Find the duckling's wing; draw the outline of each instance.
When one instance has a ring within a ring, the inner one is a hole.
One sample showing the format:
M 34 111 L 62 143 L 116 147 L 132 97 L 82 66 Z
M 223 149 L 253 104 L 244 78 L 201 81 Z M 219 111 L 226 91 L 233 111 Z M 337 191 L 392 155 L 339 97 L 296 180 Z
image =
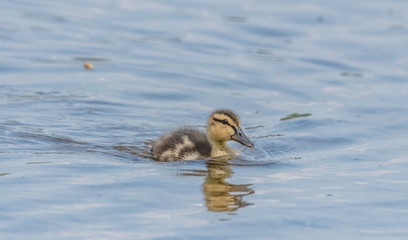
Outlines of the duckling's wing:
M 209 142 L 206 134 L 196 129 L 184 128 L 183 129 L 179 129 L 180 135 L 182 135 L 185 140 L 188 139 L 194 145 L 187 146 L 180 151 L 180 155 L 183 159 L 184 160 L 193 160 L 202 159 L 210 157 L 211 153 L 211 146 L 210 142 Z
M 162 136 L 160 139 L 153 143 L 152 154 L 153 158 L 160 161 L 169 161 L 186 160 L 201 159 L 209 157 L 211 152 L 211 145 L 208 140 L 206 134 L 196 129 L 186 128 L 182 128 Z

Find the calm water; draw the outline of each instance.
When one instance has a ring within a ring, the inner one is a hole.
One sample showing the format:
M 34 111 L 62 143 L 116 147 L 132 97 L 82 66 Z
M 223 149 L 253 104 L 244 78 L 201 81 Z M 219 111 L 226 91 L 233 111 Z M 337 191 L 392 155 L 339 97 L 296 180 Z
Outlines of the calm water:
M 293 1 L 280 3 L 272 1 L 136 1 L 126 0 L 22 1 L 4 0 L 0 5 L 0 239 L 328 239 L 408 239 L 408 54 L 408 3 L 401 1 Z M 203 128 L 210 112 L 218 108 L 229 108 L 239 113 L 246 132 L 257 147 L 251 150 L 231 143 L 242 153 L 241 157 L 226 162 L 202 161 L 162 163 L 149 160 L 147 143 L 181 124 Z M 83 69 L 84 62 L 92 62 L 94 70 Z

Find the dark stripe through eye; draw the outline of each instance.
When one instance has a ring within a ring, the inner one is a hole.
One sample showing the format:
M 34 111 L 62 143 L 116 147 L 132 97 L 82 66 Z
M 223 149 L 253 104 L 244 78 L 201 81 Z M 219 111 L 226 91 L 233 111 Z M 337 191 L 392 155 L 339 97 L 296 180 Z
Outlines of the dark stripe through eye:
M 225 119 L 220 119 L 214 118 L 212 119 L 218 122 L 221 122 L 222 124 L 230 126 L 232 128 L 233 128 L 234 131 L 237 132 L 237 130 L 235 126 L 230 125 L 228 121 Z
M 225 125 L 227 125 L 231 126 L 226 119 L 221 119 L 213 118 L 215 121 L 220 122 Z

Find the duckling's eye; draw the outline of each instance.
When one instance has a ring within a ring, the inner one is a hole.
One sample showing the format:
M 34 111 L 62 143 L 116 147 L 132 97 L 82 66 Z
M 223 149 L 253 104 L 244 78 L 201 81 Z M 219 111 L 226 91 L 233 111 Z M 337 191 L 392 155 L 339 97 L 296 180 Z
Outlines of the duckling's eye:
M 213 120 L 221 123 L 224 125 L 229 125 L 229 124 L 228 120 L 224 119 L 221 119 L 213 118 Z

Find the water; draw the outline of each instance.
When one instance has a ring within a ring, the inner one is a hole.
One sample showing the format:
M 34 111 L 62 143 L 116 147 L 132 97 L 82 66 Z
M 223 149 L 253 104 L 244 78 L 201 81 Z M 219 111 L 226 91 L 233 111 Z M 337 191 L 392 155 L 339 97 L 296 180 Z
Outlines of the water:
M 406 239 L 408 235 L 407 155 L 408 107 L 407 36 L 408 4 L 401 1 L 373 1 L 369 3 L 350 1 L 294 1 L 281 3 L 266 1 L 111 1 L 1 1 L 0 6 L 0 177 L 0 239 L 233 239 Z M 232 143 L 243 155 L 227 162 L 203 161 L 161 163 L 149 159 L 147 143 L 180 125 L 204 127 L 207 115 L 217 108 L 230 108 L 240 114 L 243 127 L 257 147 L 251 150 Z M 84 62 L 92 62 L 93 70 L 83 69 Z

